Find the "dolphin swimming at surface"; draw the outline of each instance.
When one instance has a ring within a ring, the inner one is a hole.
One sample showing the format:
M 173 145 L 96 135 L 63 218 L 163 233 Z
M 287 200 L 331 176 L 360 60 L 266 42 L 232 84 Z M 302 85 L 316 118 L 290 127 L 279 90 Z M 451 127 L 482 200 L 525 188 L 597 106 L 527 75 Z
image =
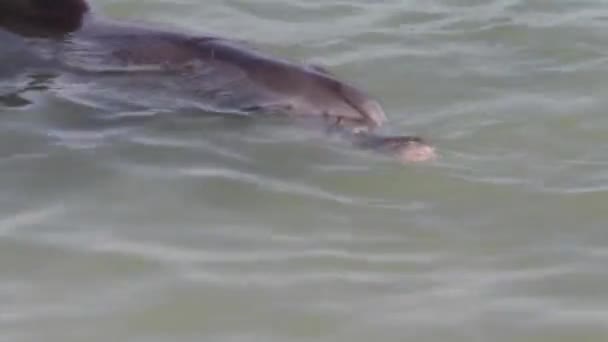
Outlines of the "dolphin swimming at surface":
M 206 109 L 221 112 L 234 112 L 255 115 L 263 113 L 281 114 L 296 117 L 317 117 L 340 129 L 357 146 L 396 154 L 403 161 L 421 161 L 435 158 L 434 149 L 417 137 L 381 137 L 370 132 L 384 124 L 387 118 L 380 104 L 363 91 L 341 80 L 323 68 L 294 62 L 267 55 L 241 43 L 221 37 L 192 35 L 141 25 L 114 21 L 92 14 L 89 5 L 83 0 L 0 0 L 0 27 L 31 39 L 33 48 L 42 50 L 59 67 L 73 72 L 92 73 L 101 76 L 109 74 L 124 74 L 130 77 L 164 80 L 154 85 L 167 84 L 178 90 L 180 96 L 201 104 Z

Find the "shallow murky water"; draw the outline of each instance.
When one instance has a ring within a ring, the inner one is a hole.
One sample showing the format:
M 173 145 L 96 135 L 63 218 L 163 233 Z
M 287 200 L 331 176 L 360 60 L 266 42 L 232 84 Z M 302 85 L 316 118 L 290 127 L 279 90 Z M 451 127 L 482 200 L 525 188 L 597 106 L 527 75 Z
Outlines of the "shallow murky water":
M 356 150 L 317 131 L 287 123 L 180 114 L 159 115 L 155 109 L 133 112 L 115 110 L 112 101 L 92 104 L 74 95 L 75 85 L 54 76 L 22 71 L 29 59 L 20 40 L 0 31 L 0 341 L 414 341 L 608 341 L 608 118 L 605 113 L 608 103 L 608 4 L 602 1 L 472 1 L 297 1 L 97 1 L 97 10 L 115 18 L 147 21 L 246 40 L 266 51 L 302 61 L 322 64 L 375 95 L 383 104 L 390 118 L 389 132 L 422 135 L 434 142 L 442 156 L 436 163 L 403 166 L 384 158 Z M 109 86 L 92 81 L 77 86 L 106 92 Z

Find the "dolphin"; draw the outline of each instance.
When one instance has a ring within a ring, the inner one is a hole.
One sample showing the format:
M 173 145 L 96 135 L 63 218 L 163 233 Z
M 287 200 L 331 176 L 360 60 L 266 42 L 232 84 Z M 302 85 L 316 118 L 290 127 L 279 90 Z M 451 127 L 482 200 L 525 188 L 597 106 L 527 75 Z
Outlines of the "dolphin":
M 347 136 L 352 139 L 355 146 L 391 151 L 399 151 L 398 155 L 410 155 L 394 147 L 399 146 L 405 151 L 428 146 L 421 141 L 407 137 L 384 139 L 370 132 L 386 123 L 387 117 L 379 102 L 362 90 L 336 76 L 322 67 L 298 63 L 266 54 L 239 42 L 221 37 L 187 34 L 138 24 L 119 22 L 91 14 L 90 5 L 83 0 L 0 0 L 0 27 L 27 37 L 44 37 L 54 44 L 52 57 L 62 66 L 72 71 L 105 74 L 128 74 L 131 79 L 139 74 L 157 75 L 179 89 L 180 93 L 215 111 L 252 114 L 269 113 L 300 117 L 320 118 L 334 126 L 353 130 Z M 391 145 L 389 149 L 379 147 Z

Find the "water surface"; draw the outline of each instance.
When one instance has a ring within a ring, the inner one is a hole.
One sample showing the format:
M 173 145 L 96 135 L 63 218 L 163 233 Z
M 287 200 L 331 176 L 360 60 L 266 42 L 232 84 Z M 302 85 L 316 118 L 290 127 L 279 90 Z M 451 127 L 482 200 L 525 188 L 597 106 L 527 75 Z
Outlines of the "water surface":
M 247 120 L 167 112 L 157 108 L 125 110 L 125 97 L 110 84 L 89 80 L 76 84 L 60 75 L 32 72 L 26 46 L 16 37 L 0 32 L 0 341 L 371 341 L 606 341 L 608 337 L 608 140 L 608 82 L 608 4 L 598 0 L 581 1 L 453 0 L 431 1 L 243 1 L 136 1 L 96 0 L 95 9 L 114 18 L 152 22 L 196 32 L 218 34 L 245 40 L 263 50 L 305 62 L 322 64 L 375 95 L 383 103 L 390 119 L 388 132 L 424 135 L 437 146 L 442 158 L 435 163 L 405 166 L 325 137 L 322 132 L 284 122 Z M 81 94 L 104 94 L 103 100 L 91 101 Z

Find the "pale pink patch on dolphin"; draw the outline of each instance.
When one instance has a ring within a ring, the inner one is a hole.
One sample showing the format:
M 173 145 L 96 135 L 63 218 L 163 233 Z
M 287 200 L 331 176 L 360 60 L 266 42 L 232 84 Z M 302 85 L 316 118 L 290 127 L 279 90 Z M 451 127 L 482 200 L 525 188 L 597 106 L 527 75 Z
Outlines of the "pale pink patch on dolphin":
M 404 163 L 417 162 L 424 162 L 433 161 L 438 158 L 435 148 L 429 145 L 422 143 L 416 142 L 412 142 L 397 152 L 397 157 L 400 161 Z

